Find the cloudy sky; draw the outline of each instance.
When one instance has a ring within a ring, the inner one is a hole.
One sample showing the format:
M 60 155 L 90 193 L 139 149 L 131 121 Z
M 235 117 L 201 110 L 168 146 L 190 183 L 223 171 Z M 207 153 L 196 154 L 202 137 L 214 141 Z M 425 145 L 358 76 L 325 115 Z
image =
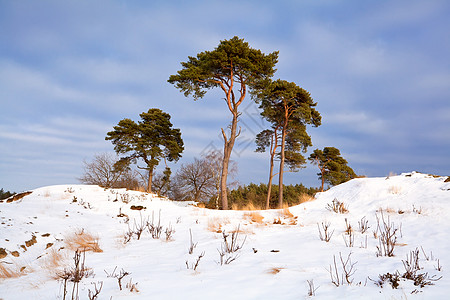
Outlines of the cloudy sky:
M 358 175 L 376 176 L 413 171 L 450 175 L 450 1 L 359 1 L 320 0 L 238 1 L 0 1 L 0 188 L 16 192 L 47 185 L 76 183 L 82 172 L 82 161 L 91 159 L 97 153 L 114 151 L 112 144 L 104 139 L 107 132 L 123 118 L 139 119 L 139 113 L 155 107 L 169 113 L 175 127 L 181 129 L 186 151 L 179 163 L 186 163 L 211 148 L 221 149 L 220 128 L 227 126 L 231 118 L 220 93 L 212 92 L 198 102 L 185 97 L 166 80 L 180 69 L 180 63 L 202 51 L 214 49 L 221 40 L 238 36 L 265 53 L 280 51 L 275 77 L 294 82 L 310 92 L 322 117 L 322 126 L 309 129 L 314 145 L 310 150 L 330 146 L 338 147 Z M 267 182 L 268 154 L 255 154 L 254 135 L 266 126 L 259 118 L 257 107 L 248 98 L 242 105 L 242 137 L 238 140 L 232 158 L 238 162 L 240 183 Z M 286 175 L 286 183 L 303 183 L 308 186 L 318 186 L 316 167 L 310 165 L 299 172 Z

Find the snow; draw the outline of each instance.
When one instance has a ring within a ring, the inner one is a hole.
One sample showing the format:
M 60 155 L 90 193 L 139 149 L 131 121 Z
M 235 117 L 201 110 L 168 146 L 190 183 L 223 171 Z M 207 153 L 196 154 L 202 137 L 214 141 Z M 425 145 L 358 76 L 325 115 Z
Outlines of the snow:
M 55 277 L 73 266 L 74 250 L 69 249 L 68 242 L 75 234 L 89 233 L 97 238 L 102 252 L 85 251 L 85 264 L 95 275 L 81 280 L 79 287 L 79 299 L 88 299 L 88 290 L 94 291 L 94 283 L 104 282 L 98 299 L 345 299 L 446 299 L 450 289 L 450 238 L 450 182 L 445 182 L 446 178 L 413 172 L 385 178 L 358 178 L 316 195 L 316 199 L 285 210 L 253 211 L 219 211 L 199 208 L 190 202 L 178 202 L 135 191 L 104 189 L 98 186 L 76 185 L 43 186 L 17 201 L 0 203 L 0 248 L 5 248 L 8 255 L 0 261 L 3 267 L 16 272 L 22 276 L 0 279 L 0 299 L 63 299 L 63 282 Z M 374 283 L 380 274 L 404 273 L 403 261 L 418 247 L 420 272 L 441 279 L 423 287 L 414 286 L 411 280 L 401 279 L 399 289 L 393 289 L 388 282 L 381 288 Z M 373 236 L 377 226 L 377 215 L 398 228 L 394 257 L 376 256 L 379 241 Z M 335 255 L 340 273 L 339 254 L 345 260 L 349 254 L 355 269 L 352 285 L 344 284 L 337 287 L 331 282 L 329 269 Z M 222 229 L 229 235 L 239 227 L 238 242 L 243 247 L 230 256 L 236 260 L 221 266 L 219 253 L 223 240 Z M 142 222 L 154 220 L 155 226 L 160 216 L 163 231 L 159 239 L 154 239 L 147 229 L 138 240 L 135 236 L 124 244 L 124 234 Z M 334 233 L 329 243 L 319 240 L 318 223 L 329 223 Z M 339 214 L 326 209 L 334 199 L 344 203 L 349 213 Z M 346 247 L 345 220 L 353 227 L 354 247 Z M 131 273 L 122 280 L 123 289 L 119 290 L 118 279 L 107 276 L 115 270 L 116 275 L 122 270 Z M 358 223 L 365 217 L 370 227 L 366 233 L 360 233 Z M 308 282 L 312 280 L 316 289 L 314 296 L 308 296 Z M 165 228 L 175 229 L 171 240 L 165 241 Z M 56 253 L 64 257 L 54 265 L 50 265 L 51 257 Z M 20 246 L 36 235 L 36 243 L 25 248 Z M 188 253 L 190 245 L 190 230 L 195 247 L 192 254 Z M 71 299 L 72 283 L 69 281 L 67 299 Z M 132 205 L 146 207 L 139 211 L 130 209 Z M 191 268 L 204 251 L 195 271 Z M 130 291 L 130 281 L 139 291 Z M 20 257 L 13 257 L 12 251 L 19 251 Z M 258 214 L 265 218 L 258 222 Z M 278 219 L 283 224 L 273 224 Z M 437 270 L 438 260 L 442 270 Z M 119 213 L 128 215 L 120 217 Z

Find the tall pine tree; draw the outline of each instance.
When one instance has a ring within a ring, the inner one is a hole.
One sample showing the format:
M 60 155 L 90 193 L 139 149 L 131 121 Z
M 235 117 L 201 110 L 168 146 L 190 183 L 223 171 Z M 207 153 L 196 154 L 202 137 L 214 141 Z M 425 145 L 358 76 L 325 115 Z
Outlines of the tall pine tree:
M 192 95 L 195 100 L 203 98 L 206 93 L 209 89 L 218 88 L 223 91 L 227 107 L 232 116 L 229 133 L 227 134 L 223 128 L 221 129 L 224 142 L 224 146 L 220 187 L 220 197 L 222 209 L 228 209 L 227 192 L 227 180 L 230 157 L 234 146 L 235 140 L 239 134 L 238 125 L 238 118 L 240 115 L 239 107 L 244 100 L 249 90 L 251 91 L 259 81 L 264 80 L 273 76 L 278 57 L 278 52 L 274 52 L 267 55 L 256 49 L 251 48 L 247 42 L 235 36 L 232 39 L 220 41 L 219 45 L 212 51 L 206 51 L 198 53 L 196 57 L 188 57 L 188 61 L 180 63 L 183 68 L 178 71 L 176 75 L 171 75 L 168 81 L 173 84 L 186 96 Z
M 266 120 L 272 124 L 272 128 L 279 128 L 280 134 L 279 139 L 280 149 L 278 156 L 280 160 L 279 175 L 279 185 L 278 206 L 281 208 L 283 204 L 283 177 L 285 170 L 285 164 L 293 171 L 303 166 L 307 161 L 301 153 L 305 153 L 308 147 L 312 145 L 310 136 L 306 133 L 306 125 L 309 124 L 316 127 L 321 124 L 321 117 L 319 113 L 315 108 L 316 104 L 308 92 L 294 83 L 283 80 L 279 80 L 273 81 L 269 79 L 264 82 L 260 82 L 258 88 L 254 90 L 253 96 L 259 104 L 262 110 L 261 114 Z
M 169 161 L 178 161 L 184 149 L 183 141 L 182 141 L 180 129 L 174 129 L 170 119 L 170 115 L 158 109 L 154 108 L 140 114 L 141 120 L 137 123 L 130 119 L 124 119 L 120 121 L 117 126 L 114 126 L 114 130 L 107 133 L 106 140 L 111 140 L 117 153 L 123 155 L 119 162 L 124 163 L 137 163 L 139 159 L 145 163 L 145 167 L 137 167 L 144 169 L 148 172 L 147 192 L 152 192 L 152 180 L 155 168 L 159 163 L 161 159 Z

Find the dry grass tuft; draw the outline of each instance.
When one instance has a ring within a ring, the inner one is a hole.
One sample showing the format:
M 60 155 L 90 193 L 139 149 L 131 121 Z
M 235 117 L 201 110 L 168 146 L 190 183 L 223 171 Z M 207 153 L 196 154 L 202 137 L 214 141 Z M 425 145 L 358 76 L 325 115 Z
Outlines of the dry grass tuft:
M 199 202 L 195 204 L 196 207 L 201 208 L 205 208 L 206 207 L 205 203 L 201 202 Z
M 286 218 L 294 218 L 294 215 L 290 212 L 289 208 L 285 208 L 280 212 L 281 216 L 282 216 Z
M 397 186 L 390 186 L 388 189 L 389 193 L 394 194 L 400 194 L 401 192 L 401 187 Z
M 376 211 L 382 213 L 384 212 L 394 214 L 392 213 L 397 213 L 398 211 L 393 209 L 393 208 L 388 207 L 384 208 L 381 207 Z
M 274 267 L 270 268 L 267 272 L 267 273 L 272 274 L 274 275 L 279 273 L 280 271 L 284 269 L 285 268 L 279 267 Z
M 279 219 L 281 224 L 281 220 L 280 219 L 282 218 L 289 223 L 286 224 L 291 225 L 296 225 L 297 223 L 297 218 L 299 218 L 295 216 L 290 212 L 289 208 L 283 208 L 285 209 L 281 210 L 279 214 L 280 215 Z
M 65 260 L 67 259 L 67 255 L 59 250 L 56 250 L 52 248 L 46 256 L 42 262 L 42 268 L 53 271 L 54 270 L 59 268 L 63 265 Z
M 234 210 L 240 210 L 251 211 L 255 211 L 262 210 L 262 208 L 250 202 L 250 203 L 247 204 L 243 206 L 240 206 L 234 203 L 231 205 L 231 209 Z
M 24 267 L 23 266 L 20 270 L 16 267 L 15 269 L 11 268 L 5 263 L 0 262 L 0 279 L 16 278 L 22 276 L 26 274 L 25 270 L 27 269 Z
M 220 233 L 224 230 L 222 230 L 223 225 L 228 224 L 230 224 L 230 222 L 228 218 L 224 218 L 214 217 L 212 218 L 208 218 L 207 229 L 212 232 Z
M 65 238 L 65 243 L 69 249 L 74 251 L 79 250 L 84 251 L 103 252 L 98 243 L 99 239 L 98 237 L 94 236 L 88 232 L 83 229 L 78 231 L 71 234 Z
M 264 223 L 263 221 L 264 217 L 260 214 L 261 213 L 255 212 L 244 213 L 244 218 L 248 220 L 253 223 L 263 224 Z
M 305 193 L 298 195 L 298 197 L 299 203 L 303 203 L 313 201 L 315 200 L 315 197 Z

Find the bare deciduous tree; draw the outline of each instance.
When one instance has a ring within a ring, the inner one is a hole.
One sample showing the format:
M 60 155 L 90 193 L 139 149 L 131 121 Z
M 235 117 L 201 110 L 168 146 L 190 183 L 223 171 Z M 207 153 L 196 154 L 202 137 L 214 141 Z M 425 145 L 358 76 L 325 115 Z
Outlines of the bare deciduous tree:
M 194 158 L 194 162 L 187 164 L 183 164 L 177 172 L 172 182 L 173 196 L 175 200 L 183 200 L 208 201 L 211 197 L 215 197 L 218 201 L 219 196 L 222 162 L 222 156 L 221 152 L 216 150 L 210 152 L 199 159 Z M 229 171 L 229 176 L 234 176 L 237 171 L 237 166 L 235 162 L 231 161 Z
M 83 175 L 78 179 L 84 184 L 95 184 L 106 188 L 119 187 L 125 187 L 133 190 L 139 186 L 136 171 L 131 170 L 128 166 L 124 165 L 118 164 L 119 159 L 116 155 L 106 152 L 104 153 L 100 153 L 95 155 L 92 161 L 83 161 Z

